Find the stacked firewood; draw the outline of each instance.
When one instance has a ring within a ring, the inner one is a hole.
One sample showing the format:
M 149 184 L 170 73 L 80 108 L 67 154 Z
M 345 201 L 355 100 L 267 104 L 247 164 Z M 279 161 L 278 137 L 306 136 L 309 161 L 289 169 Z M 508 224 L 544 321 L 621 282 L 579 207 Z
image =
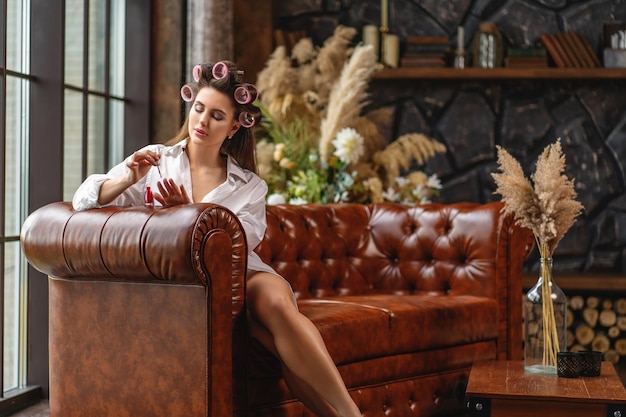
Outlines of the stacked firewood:
M 566 320 L 567 326 L 567 345 L 569 351 L 594 350 L 602 352 L 605 360 L 614 363 L 618 363 L 621 357 L 626 355 L 626 298 L 609 299 L 593 295 L 589 296 L 573 295 L 568 300 L 568 304 Z

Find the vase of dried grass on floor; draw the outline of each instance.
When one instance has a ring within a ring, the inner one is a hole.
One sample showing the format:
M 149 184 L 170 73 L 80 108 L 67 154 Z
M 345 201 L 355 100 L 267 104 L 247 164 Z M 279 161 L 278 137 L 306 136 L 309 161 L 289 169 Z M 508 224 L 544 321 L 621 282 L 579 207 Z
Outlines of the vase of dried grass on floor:
M 547 146 L 537 160 L 536 169 L 530 180 L 526 178 L 520 165 L 504 148 L 498 147 L 498 161 L 500 172 L 492 174 L 497 186 L 495 193 L 500 194 L 504 203 L 503 212 L 514 214 L 517 224 L 533 230 L 541 262 L 541 272 L 537 283 L 527 294 L 525 304 L 525 318 L 524 365 L 527 372 L 556 374 L 556 362 L 557 352 L 566 350 L 566 302 L 564 293 L 555 283 L 552 276 L 552 257 L 557 245 L 582 211 L 583 207 L 575 198 L 574 181 L 567 178 L 563 173 L 565 169 L 565 157 L 562 153 L 560 138 L 553 144 Z

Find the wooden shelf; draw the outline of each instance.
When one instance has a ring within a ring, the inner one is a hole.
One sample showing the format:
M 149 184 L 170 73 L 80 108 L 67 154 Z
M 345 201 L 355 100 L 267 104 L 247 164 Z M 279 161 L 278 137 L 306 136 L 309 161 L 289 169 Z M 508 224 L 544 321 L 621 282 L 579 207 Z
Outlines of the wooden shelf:
M 385 68 L 375 73 L 373 77 L 374 80 L 395 80 L 430 79 L 486 80 L 527 79 L 559 79 L 563 80 L 580 79 L 618 79 L 626 79 L 626 68 L 555 68 L 551 67 L 545 68 L 496 68 L 492 69 L 476 68 L 457 69 L 448 67 L 401 67 L 399 68 Z
M 607 291 L 612 292 L 617 291 L 626 292 L 626 276 L 617 274 L 587 273 L 574 274 L 570 273 L 561 273 L 553 271 L 553 278 L 557 285 L 565 291 L 569 290 L 590 291 L 596 291 L 600 292 Z M 523 287 L 526 291 L 531 288 L 537 282 L 538 276 L 531 274 L 525 274 L 523 278 Z

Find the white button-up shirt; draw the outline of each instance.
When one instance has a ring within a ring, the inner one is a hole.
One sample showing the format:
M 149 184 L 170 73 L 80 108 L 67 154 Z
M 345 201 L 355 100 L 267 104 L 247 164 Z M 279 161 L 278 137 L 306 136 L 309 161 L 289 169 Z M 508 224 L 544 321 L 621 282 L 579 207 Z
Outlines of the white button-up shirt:
M 249 249 L 248 270 L 276 273 L 269 265 L 265 264 L 253 250 L 263 239 L 266 228 L 266 218 L 265 199 L 268 189 L 266 183 L 255 174 L 242 168 L 229 156 L 227 160 L 227 178 L 224 182 L 204 196 L 202 201 L 222 205 L 237 215 L 242 224 L 246 234 Z M 157 184 L 162 178 L 171 178 L 179 185 L 183 185 L 189 196 L 190 201 L 193 201 L 191 194 L 192 188 L 190 165 L 185 149 L 188 141 L 184 140 L 172 146 L 157 144 L 147 146 L 141 150 L 150 150 L 160 154 L 159 167 L 153 166 L 145 176 L 128 188 L 108 205 L 118 205 L 122 206 L 143 205 L 146 186 L 155 192 L 159 192 Z M 99 207 L 98 198 L 101 185 L 107 180 L 125 175 L 129 169 L 126 164 L 131 157 L 130 155 L 126 160 L 112 168 L 107 174 L 92 174 L 84 181 L 74 194 L 72 203 L 75 210 L 79 211 Z M 154 200 L 155 206 L 160 206 L 159 202 Z

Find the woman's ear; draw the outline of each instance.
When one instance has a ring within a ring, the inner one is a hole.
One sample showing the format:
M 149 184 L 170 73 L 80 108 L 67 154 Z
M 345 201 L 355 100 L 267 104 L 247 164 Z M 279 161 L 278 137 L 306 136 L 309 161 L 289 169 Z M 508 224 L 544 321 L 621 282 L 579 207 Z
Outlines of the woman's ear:
M 230 131 L 229 132 L 228 137 L 231 138 L 238 131 L 241 126 L 242 125 L 238 122 L 234 122 L 234 123 Z

